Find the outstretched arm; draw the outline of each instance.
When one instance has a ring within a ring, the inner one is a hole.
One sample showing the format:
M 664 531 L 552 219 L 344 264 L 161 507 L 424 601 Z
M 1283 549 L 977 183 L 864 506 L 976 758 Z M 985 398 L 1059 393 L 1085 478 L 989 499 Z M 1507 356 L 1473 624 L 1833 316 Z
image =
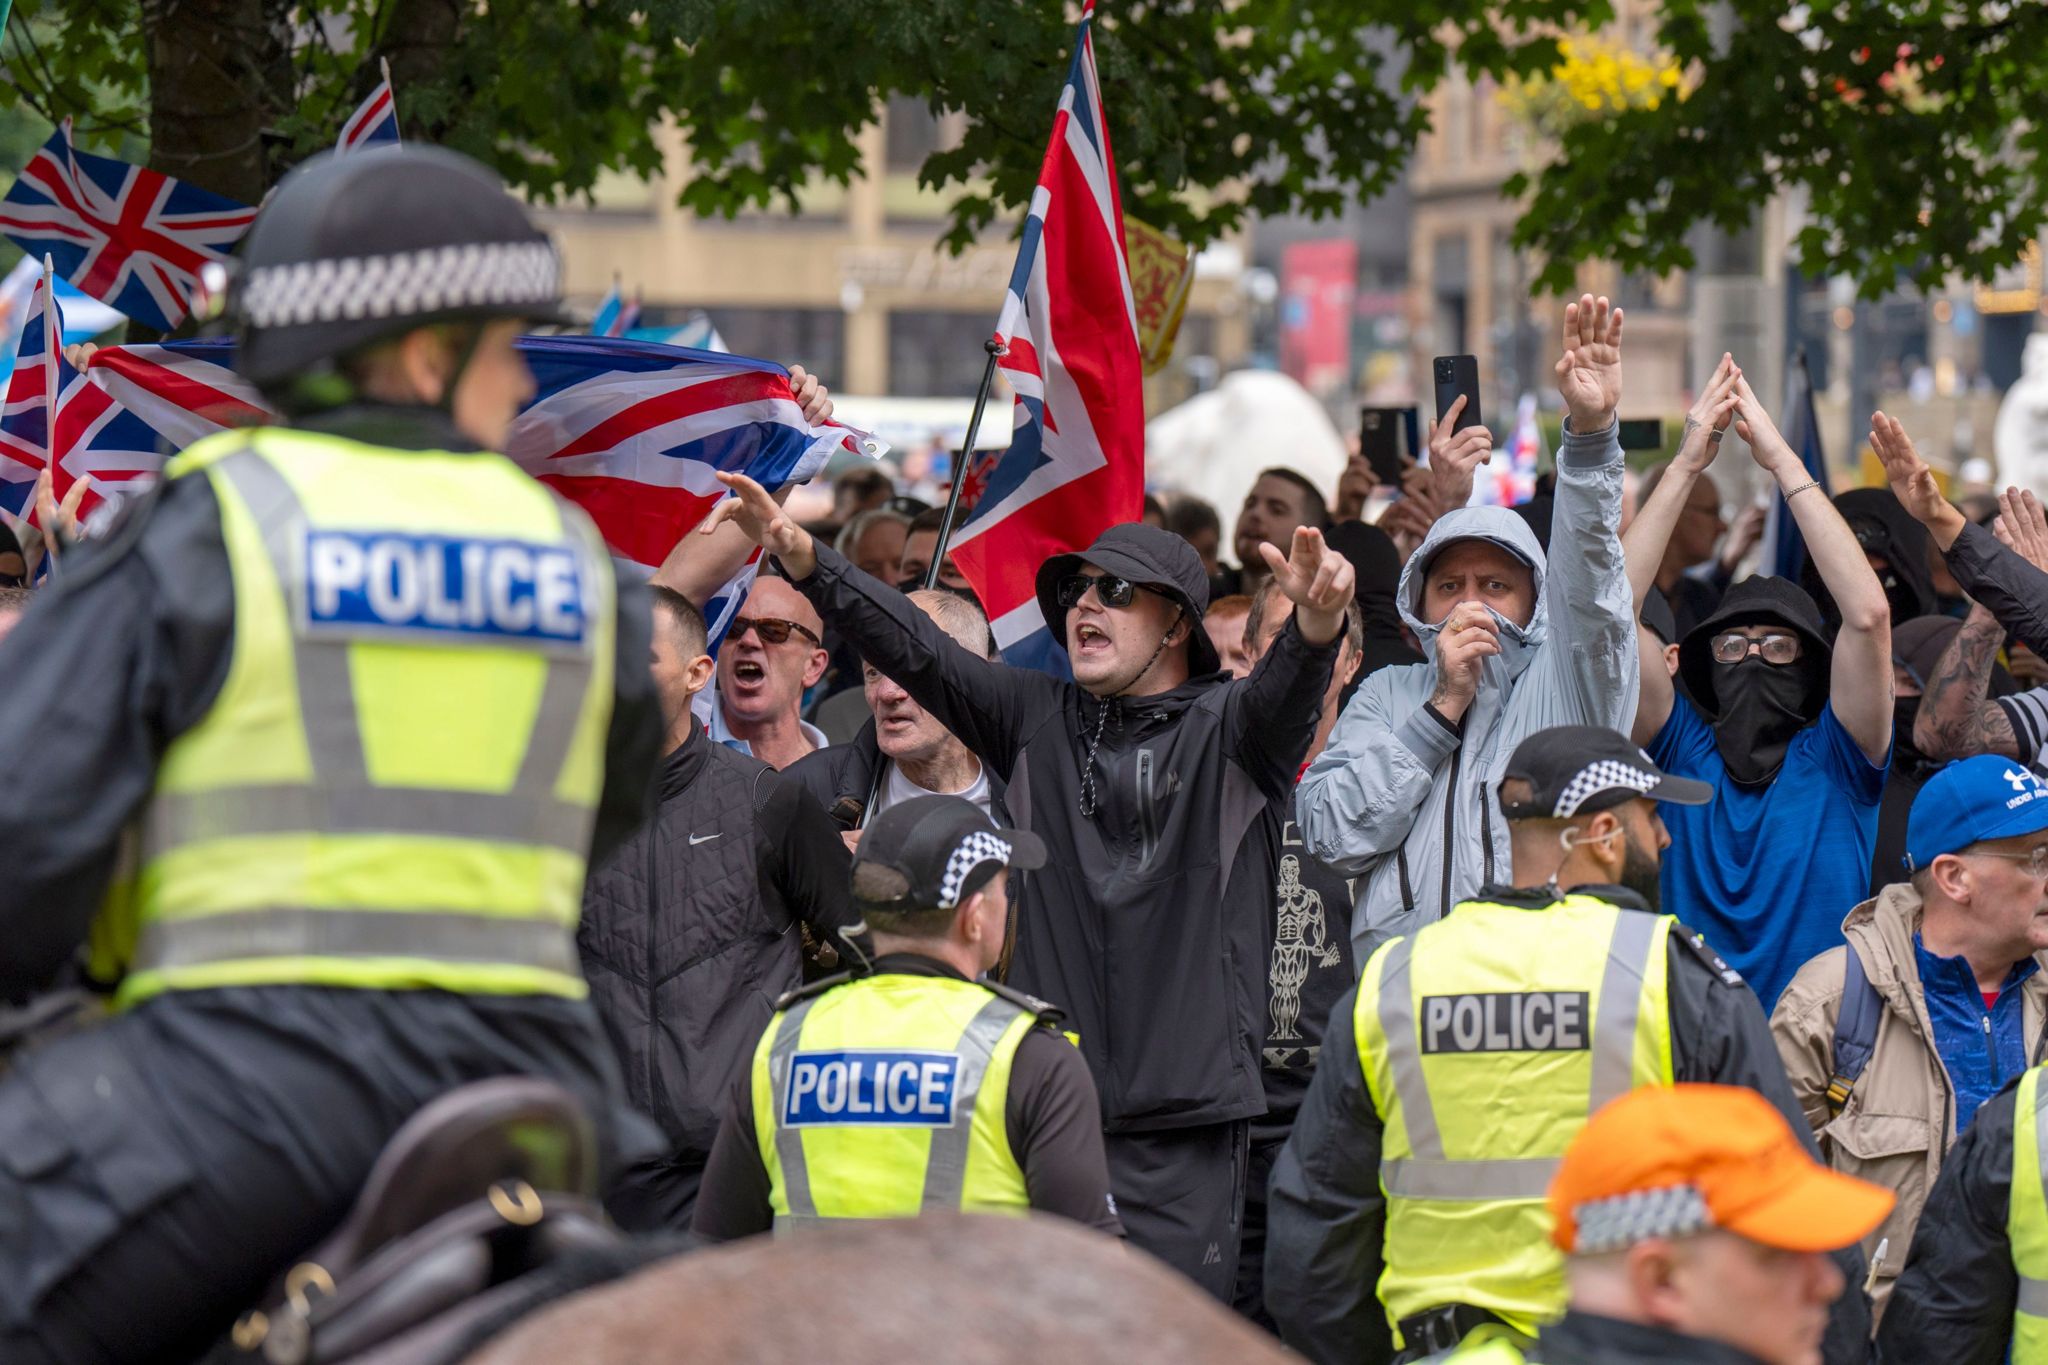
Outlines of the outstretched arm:
M 1737 404 L 1735 385 L 1742 373 L 1726 353 L 1687 416 L 1680 448 L 1648 501 L 1638 512 L 1621 542 L 1634 616 L 1639 620 L 1648 592 L 1653 586 L 1670 538 L 1699 478 L 1706 477 Z M 1640 695 L 1632 726 L 1632 737 L 1638 745 L 1648 745 L 1668 721 L 1675 693 L 1660 644 L 1645 634 L 1639 636 Z
M 1889 602 L 1855 535 L 1781 435 L 1746 380 L 1739 380 L 1738 429 L 1759 465 L 1775 479 L 1798 526 L 1811 559 L 1840 611 L 1842 624 L 1833 649 L 1830 692 L 1834 714 L 1871 764 L 1884 764 L 1890 751 L 1893 703 Z
M 1943 761 L 1986 753 L 2021 759 L 2017 738 L 2006 712 L 1986 695 L 1997 652 L 2005 637 L 2004 628 L 1981 604 L 1974 605 L 1963 626 L 1941 656 L 1926 686 L 1914 726 L 1913 745 L 1928 758 Z

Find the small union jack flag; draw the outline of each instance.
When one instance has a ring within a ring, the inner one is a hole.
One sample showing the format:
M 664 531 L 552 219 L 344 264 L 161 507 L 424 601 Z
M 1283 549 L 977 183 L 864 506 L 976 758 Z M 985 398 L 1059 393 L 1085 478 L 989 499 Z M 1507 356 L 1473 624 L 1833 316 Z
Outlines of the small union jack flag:
M 382 67 L 382 79 L 357 108 L 344 125 L 336 146 L 336 154 L 342 154 L 384 146 L 397 147 L 401 142 L 394 95 L 387 62 Z
M 205 264 L 223 261 L 254 219 L 257 211 L 152 170 L 74 150 L 68 120 L 30 160 L 0 204 L 0 233 L 35 257 L 53 257 L 58 275 L 134 320 L 167 331 L 186 319 Z
M 59 459 L 63 458 L 65 433 L 56 417 L 63 392 L 78 376 L 61 353 L 62 317 L 45 278 L 36 282 L 19 340 L 15 363 L 0 410 L 0 514 L 10 521 L 26 518 L 31 513 L 34 484 L 51 459 L 53 442 Z

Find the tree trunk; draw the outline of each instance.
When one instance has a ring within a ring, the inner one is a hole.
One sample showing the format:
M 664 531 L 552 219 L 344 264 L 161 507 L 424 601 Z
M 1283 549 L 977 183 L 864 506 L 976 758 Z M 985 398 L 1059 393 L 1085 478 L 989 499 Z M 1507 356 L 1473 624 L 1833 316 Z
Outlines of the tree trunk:
M 270 183 L 264 131 L 290 90 L 289 54 L 266 0 L 150 0 L 144 5 L 151 101 L 150 167 L 245 204 L 258 204 Z
M 411 89 L 423 90 L 442 79 L 449 55 L 461 34 L 464 6 L 461 0 L 396 0 L 381 34 L 377 36 L 369 65 L 374 67 L 377 56 L 388 60 L 395 90 L 401 93 L 401 136 L 408 140 L 439 142 L 446 128 L 424 119 L 424 111 L 405 114 L 402 92 Z

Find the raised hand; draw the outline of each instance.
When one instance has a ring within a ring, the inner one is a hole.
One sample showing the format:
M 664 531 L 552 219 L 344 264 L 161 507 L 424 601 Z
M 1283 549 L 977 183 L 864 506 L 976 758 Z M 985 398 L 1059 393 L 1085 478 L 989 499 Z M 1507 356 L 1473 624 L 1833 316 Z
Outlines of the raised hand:
M 1736 388 L 1738 399 L 1735 426 L 1738 433 L 1750 447 L 1752 457 L 1761 468 L 1775 476 L 1782 472 L 1803 471 L 1798 455 L 1792 450 L 1745 378 L 1737 377 Z
M 815 425 L 828 419 L 833 411 L 833 405 L 828 391 L 818 378 L 797 365 L 790 365 L 789 370 L 789 384 L 807 423 Z
M 1439 506 L 1447 508 L 1463 507 L 1470 501 L 1477 465 L 1491 462 L 1492 436 L 1485 424 L 1477 424 L 1459 432 L 1452 430 L 1468 399 L 1461 393 L 1432 428 L 1428 442 L 1430 458 L 1430 489 Z
M 1944 498 L 1930 468 L 1919 455 L 1901 423 L 1880 411 L 1873 413 L 1870 435 L 1871 447 L 1883 466 L 1894 495 L 1909 514 L 1926 526 L 1941 550 L 1947 551 L 1966 524 L 1965 517 Z
M 698 530 L 706 536 L 727 521 L 735 525 L 750 539 L 781 560 L 794 578 L 807 578 L 816 566 L 815 548 L 812 537 L 788 515 L 763 486 L 743 474 L 720 472 L 717 477 L 732 493 L 715 505 Z
M 1458 723 L 1475 698 L 1485 659 L 1501 653 L 1498 626 L 1482 604 L 1466 601 L 1454 607 L 1440 629 L 1436 646 L 1437 681 L 1429 704 L 1453 724 Z
M 1586 294 L 1576 303 L 1567 304 L 1564 315 L 1563 353 L 1555 368 L 1559 391 L 1565 403 L 1574 433 L 1603 431 L 1614 422 L 1621 391 L 1621 341 L 1624 311 L 1609 304 L 1608 298 Z
M 1737 389 L 1742 373 L 1729 354 L 1724 353 L 1722 361 L 1687 413 L 1680 445 L 1672 462 L 1682 468 L 1704 473 L 1718 455 L 1721 440 L 1736 411 L 1739 400 Z
M 1338 636 L 1343 626 L 1346 608 L 1352 599 L 1355 583 L 1355 571 L 1344 555 L 1328 548 L 1320 531 L 1310 527 L 1296 527 L 1289 555 L 1285 557 L 1270 543 L 1261 543 L 1260 550 L 1279 590 L 1296 604 L 1296 624 L 1303 638 L 1316 645 L 1326 644 Z
M 1992 528 L 1996 537 L 2038 569 L 2048 571 L 2048 518 L 2040 501 L 2033 492 L 2010 487 L 1998 495 L 2000 514 Z

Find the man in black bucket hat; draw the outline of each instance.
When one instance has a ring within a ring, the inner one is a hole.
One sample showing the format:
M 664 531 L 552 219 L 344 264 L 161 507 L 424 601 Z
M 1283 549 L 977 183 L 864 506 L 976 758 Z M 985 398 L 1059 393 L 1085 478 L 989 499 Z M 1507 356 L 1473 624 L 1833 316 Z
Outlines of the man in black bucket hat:
M 1662 873 L 1664 907 L 1693 927 L 1749 981 L 1767 1010 L 1803 962 L 1840 942 L 1840 920 L 1865 895 L 1892 740 L 1891 603 L 1859 539 L 1775 427 L 1738 369 L 1726 357 L 1714 381 L 1723 398 L 1701 421 L 1691 421 L 1682 449 L 1623 542 L 1639 603 L 1677 517 L 1684 500 L 1715 458 L 1722 428 L 1730 423 L 1777 486 L 1840 620 L 1832 641 L 1822 611 L 1806 591 L 1785 578 L 1757 576 L 1738 582 L 1679 643 L 1679 696 L 1661 658 L 1646 649 L 1633 737 L 1665 771 L 1712 783 L 1718 797 L 1709 807 L 1665 812 L 1673 842 Z
M 827 621 L 1006 780 L 1013 820 L 1045 841 L 1049 857 L 1022 893 L 1011 984 L 1061 1008 L 1101 1091 L 1112 1190 L 1129 1237 L 1228 1302 L 1234 1280 L 1249 1119 L 1264 1110 L 1259 1051 L 1265 1030 L 1266 908 L 1278 859 L 1261 808 L 1289 792 L 1314 733 L 1353 588 L 1352 567 L 1311 529 L 1296 530 L 1289 557 L 1267 546 L 1267 565 L 1297 610 L 1258 667 L 1241 682 L 1222 674 L 1201 622 L 1208 590 L 1198 556 L 1179 536 L 1137 523 L 1111 527 L 1084 553 L 1049 558 L 1035 578 L 1039 607 L 1072 660 L 1074 682 L 990 662 L 957 645 L 905 598 L 801 531 L 751 480 L 722 475 L 735 492 L 718 510 L 769 551 Z

